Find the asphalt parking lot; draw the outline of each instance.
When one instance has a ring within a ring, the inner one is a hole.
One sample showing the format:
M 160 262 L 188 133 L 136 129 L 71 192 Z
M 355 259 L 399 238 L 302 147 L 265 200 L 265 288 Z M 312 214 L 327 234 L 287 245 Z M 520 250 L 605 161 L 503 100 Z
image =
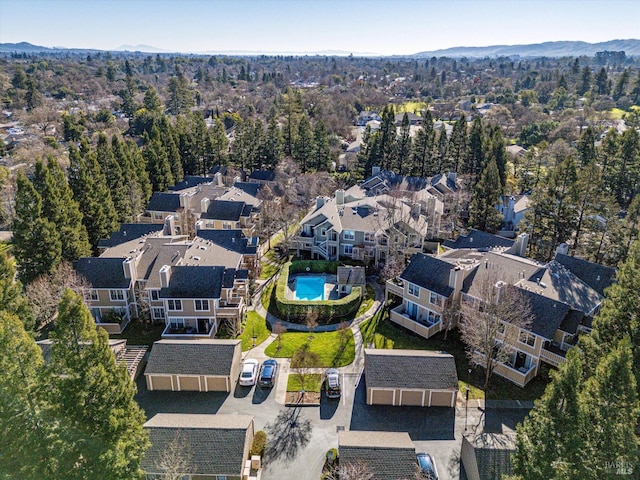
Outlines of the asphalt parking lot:
M 265 454 L 263 480 L 316 480 L 320 478 L 327 450 L 337 446 L 338 429 L 374 431 L 407 431 L 414 442 L 417 452 L 429 452 L 436 462 L 441 480 L 460 480 L 459 454 L 462 436 L 465 430 L 465 409 L 459 405 L 456 409 L 438 408 L 370 406 L 365 404 L 365 379 L 355 374 L 342 374 L 343 395 L 340 399 L 327 399 L 323 393 L 320 407 L 288 407 L 276 402 L 276 388 L 238 387 L 231 393 L 165 392 L 147 392 L 144 377 L 139 378 L 137 399 L 149 418 L 158 412 L 226 414 L 240 413 L 254 415 L 255 431 L 264 430 L 267 434 L 267 450 Z M 482 409 L 474 407 L 466 412 L 468 433 L 481 430 L 497 432 L 515 429 L 515 425 L 525 417 L 527 409 Z M 287 381 L 285 369 L 278 371 L 277 386 Z

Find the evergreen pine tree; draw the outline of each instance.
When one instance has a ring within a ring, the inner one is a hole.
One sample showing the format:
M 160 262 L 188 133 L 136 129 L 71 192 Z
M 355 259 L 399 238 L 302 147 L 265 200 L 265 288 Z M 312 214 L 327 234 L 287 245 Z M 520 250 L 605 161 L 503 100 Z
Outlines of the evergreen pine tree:
M 480 178 L 473 191 L 469 209 L 469 225 L 473 228 L 492 233 L 496 232 L 500 226 L 502 219 L 502 215 L 495 209 L 502 189 L 498 169 L 494 159 L 491 159 L 485 168 Z
M 458 173 L 457 166 L 449 160 L 450 157 L 448 153 L 449 141 L 444 124 L 443 124 L 439 132 L 436 150 L 434 153 L 435 157 L 435 161 L 436 173 L 444 173 L 448 171 L 453 171 Z
M 171 186 L 175 184 L 173 176 L 166 152 L 161 142 L 159 132 L 155 126 L 152 137 L 146 135 L 142 137 L 145 145 L 143 153 L 153 191 L 164 192 Z
M 133 213 L 131 206 L 130 197 L 127 193 L 125 186 L 125 182 L 120 165 L 116 160 L 110 147 L 109 142 L 105 134 L 99 134 L 95 152 L 97 161 L 105 177 L 107 187 L 109 190 L 118 221 L 120 223 L 124 223 L 132 220 Z
M 307 116 L 303 116 L 298 124 L 297 133 L 294 141 L 293 156 L 294 160 L 298 163 L 302 173 L 306 173 L 310 168 L 312 164 L 314 145 L 313 133 Z
M 51 335 L 51 359 L 47 367 L 50 384 L 50 398 L 54 415 L 59 418 L 67 441 L 55 451 L 60 474 L 66 478 L 105 478 L 122 479 L 137 478 L 141 458 L 148 444 L 147 434 L 142 428 L 146 418 L 134 399 L 136 388 L 129 376 L 126 365 L 118 363 L 109 345 L 107 331 L 95 327 L 95 322 L 80 296 L 67 289 L 60 300 L 55 328 Z
M 485 138 L 483 126 L 479 116 L 474 119 L 472 123 L 468 138 L 468 147 L 462 168 L 462 172 L 466 174 L 470 174 L 472 178 L 472 184 L 478 181 L 480 175 L 485 167 L 486 156 L 485 147 Z
M 27 299 L 22 293 L 23 287 L 21 282 L 15 279 L 15 269 L 13 265 L 9 260 L 5 252 L 0 252 L 0 311 L 4 311 L 8 313 L 15 314 L 22 322 L 26 330 L 33 331 L 35 327 L 35 318 Z
M 18 267 L 19 279 L 25 283 L 29 283 L 40 275 L 49 273 L 61 262 L 62 246 L 59 234 L 55 225 L 46 219 L 42 210 L 42 198 L 24 174 L 20 173 L 17 179 L 17 188 L 15 200 L 15 214 L 12 228 L 13 232 L 14 252 Z
M 410 121 L 407 113 L 405 112 L 401 123 L 400 130 L 397 140 L 396 166 L 395 168 L 397 173 L 403 176 L 408 168 L 409 170 L 410 155 L 412 148 L 412 142 L 410 134 Z
M 504 192 L 507 180 L 507 154 L 504 141 L 500 127 L 496 126 L 488 127 L 487 149 L 486 158 L 495 160 L 498 170 L 500 181 L 500 192 Z
M 274 169 L 283 157 L 281 134 L 275 117 L 272 117 L 269 121 L 267 128 L 263 149 L 264 151 L 264 159 L 265 163 L 264 167 L 270 170 Z
M 124 149 L 127 151 L 133 165 L 135 172 L 135 178 L 138 186 L 141 192 L 141 203 L 143 208 L 146 206 L 153 192 L 151 183 L 145 160 L 140 149 L 138 147 L 133 140 L 127 140 Z
M 469 168 L 466 165 L 468 155 L 467 152 L 468 148 L 467 125 L 465 118 L 461 117 L 454 125 L 451 134 L 447 147 L 448 158 L 450 159 L 450 163 L 452 170 L 460 174 L 463 173 L 468 173 Z M 445 127 L 443 124 L 441 132 L 441 137 Z M 439 140 L 442 144 L 442 139 Z
M 314 169 L 317 171 L 328 171 L 331 159 L 331 154 L 329 144 L 327 131 L 324 123 L 320 119 L 315 125 L 313 134 L 314 146 Z
M 120 168 L 124 182 L 124 192 L 131 210 L 131 219 L 125 221 L 133 221 L 136 215 L 141 213 L 146 203 L 143 199 L 143 193 L 138 182 L 137 173 L 134 163 L 129 151 L 123 142 L 114 134 L 111 140 L 111 148 L 115 160 Z
M 228 163 L 228 156 L 229 142 L 227 138 L 222 120 L 218 116 L 210 130 L 211 146 L 211 160 L 212 166 L 225 165 Z

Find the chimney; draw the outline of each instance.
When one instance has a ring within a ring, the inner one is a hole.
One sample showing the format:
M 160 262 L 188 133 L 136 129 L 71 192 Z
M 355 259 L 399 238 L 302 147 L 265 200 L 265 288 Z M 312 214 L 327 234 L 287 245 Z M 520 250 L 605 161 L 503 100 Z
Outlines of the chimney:
M 186 193 L 182 193 L 179 195 L 180 199 L 180 207 L 186 209 L 190 208 L 190 204 L 189 199 L 190 201 L 190 195 Z
M 343 205 L 344 203 L 344 195 L 345 193 L 343 189 L 338 189 L 340 190 L 336 190 L 335 193 L 336 205 Z
M 319 197 L 316 197 L 316 210 L 324 206 L 325 202 L 325 198 L 321 196 L 317 196 Z
M 529 239 L 529 234 L 525 233 L 521 233 L 516 239 L 515 248 L 515 254 L 522 257 L 525 257 Z
M 564 243 L 559 244 L 557 248 L 556 249 L 556 255 L 558 254 L 562 254 L 567 255 L 568 253 L 569 248 L 568 244 Z
M 373 166 L 372 169 L 372 176 L 374 176 L 380 173 L 380 166 Z
M 216 172 L 214 176 L 214 184 L 218 186 L 223 186 L 222 175 L 220 172 Z
M 163 234 L 164 235 L 171 235 L 171 236 L 175 234 L 175 219 L 174 215 L 168 215 L 165 219 L 164 223 Z
M 167 265 L 163 265 L 159 272 L 160 278 L 161 287 L 166 289 L 169 285 L 170 278 L 171 274 L 171 266 Z
M 450 270 L 449 282 L 449 286 L 455 291 L 453 292 L 458 292 L 462 289 L 463 283 L 465 276 L 462 267 L 456 266 Z
M 206 198 L 206 197 L 201 200 L 201 213 L 207 212 L 210 202 L 209 198 Z
M 235 184 L 236 183 L 241 182 L 242 180 L 240 176 L 235 176 L 233 180 Z
M 129 279 L 136 280 L 136 272 L 135 259 L 128 257 L 123 261 L 123 269 L 125 278 Z
M 457 173 L 455 172 L 449 172 L 447 175 L 447 179 L 455 184 L 457 180 Z

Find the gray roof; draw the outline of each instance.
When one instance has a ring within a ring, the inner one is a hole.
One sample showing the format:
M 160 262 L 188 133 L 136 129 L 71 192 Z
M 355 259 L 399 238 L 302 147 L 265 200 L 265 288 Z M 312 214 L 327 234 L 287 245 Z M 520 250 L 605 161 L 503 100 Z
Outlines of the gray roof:
M 571 256 L 558 253 L 555 256 L 555 260 L 573 273 L 577 277 L 604 297 L 604 290 L 614 282 L 616 273 L 616 269 Z
M 531 291 L 520 289 L 519 291 L 529 300 L 532 314 L 532 322 L 529 330 L 534 333 L 548 339 L 552 339 L 554 335 L 571 309 L 567 304 L 543 296 Z
M 211 299 L 220 298 L 223 284 L 223 278 L 225 274 L 225 268 L 221 266 L 183 266 L 179 265 L 171 267 L 171 271 L 168 287 L 161 288 L 159 295 L 162 298 L 204 298 Z
M 140 467 L 147 473 L 163 473 L 162 463 L 165 452 L 172 449 L 184 449 L 183 460 L 187 467 L 186 473 L 198 475 L 224 475 L 240 477 L 247 453 L 245 449 L 248 443 L 247 436 L 253 433 L 253 417 L 248 415 L 222 414 L 211 415 L 197 414 L 182 414 L 160 413 L 151 418 L 144 426 L 150 435 L 151 446 L 145 455 Z
M 210 340 L 203 339 L 194 341 L 186 340 L 161 340 L 154 343 L 149 356 L 145 374 L 179 374 L 194 375 L 227 376 L 231 374 L 235 352 L 240 346 L 240 340 Z
M 249 238 L 244 235 L 242 230 L 235 229 L 233 230 L 198 230 L 197 237 L 207 240 L 228 250 L 236 252 L 245 255 L 252 255 L 257 253 L 257 239 L 254 237 Z
M 450 271 L 455 268 L 455 265 L 421 253 L 417 253 L 412 256 L 409 264 L 401 274 L 400 278 L 421 287 L 447 297 L 454 291 L 449 285 L 449 281 Z
M 180 207 L 180 195 L 176 193 L 154 192 L 150 200 L 146 210 L 148 211 L 167 212 L 176 212 Z
M 353 266 L 339 266 L 337 269 L 337 283 L 340 285 L 364 285 L 366 281 L 365 267 Z
M 181 182 L 179 182 L 173 186 L 169 187 L 169 191 L 178 191 L 193 187 L 205 183 L 209 183 L 214 180 L 210 177 L 194 176 L 186 175 Z
M 125 277 L 123 265 L 125 258 L 85 257 L 77 260 L 74 265 L 76 271 L 86 279 L 90 283 L 93 288 L 102 289 L 125 289 L 130 287 L 131 279 Z
M 258 183 L 242 182 L 235 182 L 233 186 L 237 188 L 254 197 L 256 197 L 261 188 L 263 188 L 263 185 Z
M 265 170 L 255 170 L 249 175 L 249 179 L 251 179 L 261 181 L 275 181 L 275 171 Z
M 407 432 L 383 432 L 377 431 L 373 432 L 361 431 L 343 431 L 338 433 L 339 457 L 341 464 L 365 464 L 375 480 L 402 480 L 415 478 L 417 466 L 415 447 Z
M 480 480 L 493 480 L 503 478 L 503 475 L 510 475 L 512 472 L 512 465 L 511 456 L 515 451 L 515 434 L 510 434 L 485 433 L 474 437 L 465 437 L 471 444 L 474 448 L 475 457 Z
M 514 244 L 514 240 L 473 229 L 465 236 L 461 235 L 457 237 L 455 241 L 451 240 L 444 240 L 443 245 L 448 248 L 458 249 L 463 248 L 486 249 L 501 247 L 509 248 Z
M 218 200 L 214 200 L 210 204 L 206 212 L 202 213 L 201 218 L 206 219 L 212 219 L 226 221 L 239 221 L 244 212 L 245 204 L 244 202 L 239 202 Z
M 164 224 L 122 223 L 118 231 L 111 234 L 109 239 L 100 239 L 98 246 L 102 248 L 110 248 L 143 236 L 158 232 L 162 232 L 164 229 Z
M 417 389 L 458 390 L 458 380 L 454 356 L 446 353 L 422 350 L 409 350 L 365 349 L 365 379 L 367 388 L 398 388 Z

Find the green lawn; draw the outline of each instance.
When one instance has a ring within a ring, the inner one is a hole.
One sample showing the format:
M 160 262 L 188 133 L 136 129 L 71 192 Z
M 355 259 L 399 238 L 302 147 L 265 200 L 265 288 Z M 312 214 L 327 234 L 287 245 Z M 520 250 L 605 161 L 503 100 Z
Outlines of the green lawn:
M 322 384 L 322 374 L 310 374 L 305 376 L 305 383 L 304 387 L 306 392 L 320 392 Z M 301 381 L 299 374 L 292 373 L 288 375 L 287 391 L 292 392 L 299 392 L 302 387 Z
M 151 346 L 156 341 L 161 340 L 161 335 L 166 325 L 162 324 L 145 324 L 134 319 L 126 328 L 122 334 L 116 335 L 110 335 L 110 338 L 115 339 L 126 339 L 128 345 L 146 345 Z
M 269 263 L 263 262 L 262 264 L 262 268 L 259 279 L 263 280 L 267 280 L 272 276 L 277 273 L 280 268 L 280 267 Z
M 253 337 L 256 337 L 255 345 L 258 345 L 265 341 L 269 336 L 271 332 L 268 328 L 266 320 L 255 311 L 247 311 L 246 321 L 243 333 L 238 338 L 242 340 L 242 350 L 246 351 L 252 348 L 253 344 Z
M 486 392 L 481 388 L 484 383 L 484 370 L 479 367 L 470 367 L 463 344 L 457 330 L 452 330 L 445 339 L 445 332 L 440 332 L 429 339 L 425 339 L 393 323 L 388 320 L 388 309 L 385 308 L 369 320 L 360 325 L 362 335 L 366 346 L 370 343 L 374 344 L 375 348 L 432 350 L 448 352 L 455 357 L 460 391 L 464 394 L 469 383 L 470 389 L 469 399 L 484 398 L 493 399 L 534 400 L 541 396 L 549 380 L 548 370 L 544 365 L 538 374 L 524 389 L 496 375 L 491 377 L 489 387 Z M 471 375 L 469 375 L 469 368 L 471 368 Z
M 269 285 L 264 288 L 261 295 L 261 301 L 265 310 L 266 310 L 272 313 L 270 309 L 271 309 L 271 302 L 273 298 L 273 292 L 277 281 L 272 281 Z M 275 307 L 275 302 L 274 305 Z
M 359 308 L 356 313 L 354 318 L 355 318 L 366 313 L 373 304 L 375 300 L 375 292 L 371 286 L 366 285 L 366 292 L 364 297 Z
M 279 343 L 277 339 L 268 346 L 265 351 L 267 356 L 279 358 L 291 358 L 295 352 L 300 351 L 307 344 L 310 351 L 318 355 L 319 359 L 319 364 L 315 366 L 324 368 L 345 366 L 353 363 L 355 356 L 355 347 L 352 330 L 347 329 L 345 334 L 341 334 L 341 331 L 318 333 L 313 334 L 313 338 L 310 340 L 310 334 L 305 332 L 289 332 L 281 334 L 281 343 L 278 349 Z

